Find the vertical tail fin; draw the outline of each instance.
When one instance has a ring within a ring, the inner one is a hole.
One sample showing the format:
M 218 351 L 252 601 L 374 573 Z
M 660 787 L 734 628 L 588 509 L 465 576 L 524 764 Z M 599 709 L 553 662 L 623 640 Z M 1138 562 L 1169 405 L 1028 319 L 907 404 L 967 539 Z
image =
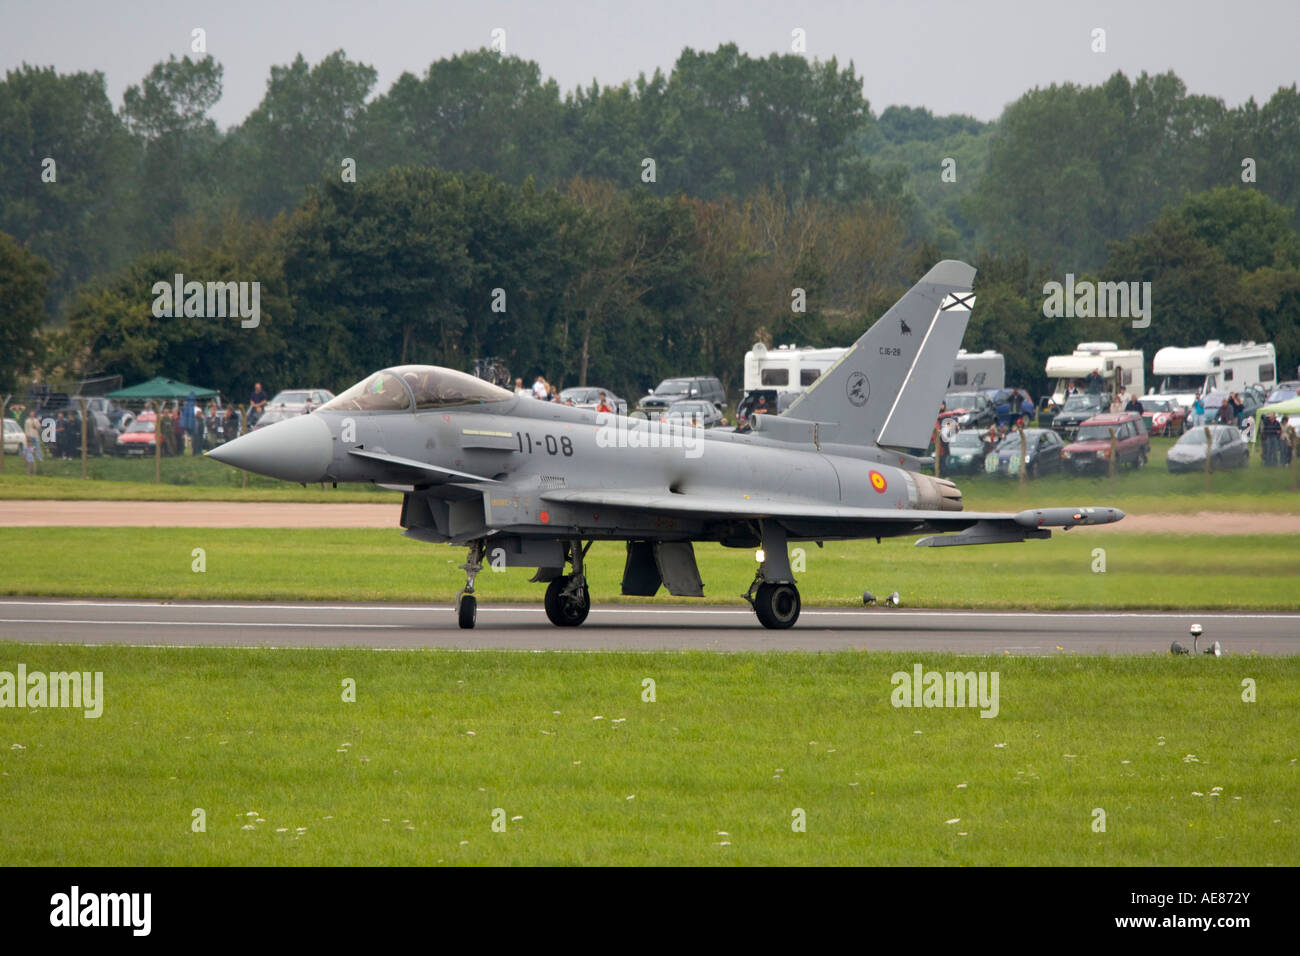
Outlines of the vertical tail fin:
M 856 341 L 853 346 L 784 412 L 781 418 L 837 424 L 836 441 L 848 444 L 869 444 L 905 448 L 926 448 L 975 299 L 972 290 L 976 269 L 958 260 L 943 260 L 937 264 Z

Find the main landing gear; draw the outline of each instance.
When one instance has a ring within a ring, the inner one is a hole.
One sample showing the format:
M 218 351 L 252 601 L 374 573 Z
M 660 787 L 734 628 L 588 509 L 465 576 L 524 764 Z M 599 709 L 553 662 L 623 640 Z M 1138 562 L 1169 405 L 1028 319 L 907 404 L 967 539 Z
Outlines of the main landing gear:
M 574 540 L 568 546 L 566 559 L 572 566 L 572 574 L 557 576 L 549 582 L 545 596 L 545 608 L 548 619 L 557 627 L 574 627 L 582 624 L 590 613 L 591 601 L 583 569 L 583 560 L 590 543 L 583 547 L 581 540 Z
M 762 522 L 761 530 L 760 564 L 748 591 L 742 596 L 750 603 L 763 626 L 772 629 L 788 629 L 797 621 L 801 610 L 801 600 L 789 563 L 785 530 L 773 522 Z
M 471 542 L 466 563 L 459 567 L 467 572 L 467 581 L 465 587 L 457 596 L 456 606 L 459 626 L 463 629 L 471 629 L 475 627 L 477 615 L 477 599 L 474 593 L 474 583 L 477 575 L 482 568 L 482 563 L 485 552 L 485 540 L 479 539 Z

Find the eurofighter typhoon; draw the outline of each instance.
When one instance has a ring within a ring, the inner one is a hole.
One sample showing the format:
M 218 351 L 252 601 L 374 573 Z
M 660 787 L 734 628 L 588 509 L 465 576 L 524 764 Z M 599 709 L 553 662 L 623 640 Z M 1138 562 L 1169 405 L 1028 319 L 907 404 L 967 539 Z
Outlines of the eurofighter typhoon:
M 692 545 L 699 540 L 756 551 L 757 573 L 745 597 L 767 628 L 789 628 L 799 618 L 801 603 L 788 555 L 788 543 L 928 534 L 917 545 L 944 546 L 1015 542 L 1050 537 L 1050 529 L 1121 521 L 1124 513 L 1112 508 L 1056 507 L 1005 514 L 962 511 L 961 493 L 953 482 L 920 473 L 927 461 L 914 453 L 927 447 L 974 301 L 974 267 L 950 260 L 939 262 L 782 414 L 754 416 L 752 433 L 697 429 L 681 423 L 634 420 L 515 395 L 473 376 L 441 367 L 406 365 L 378 371 L 315 411 L 244 435 L 207 454 L 234 467 L 295 482 L 369 482 L 403 489 L 402 533 L 417 540 L 467 546 L 466 581 L 456 603 L 460 627 L 472 628 L 476 621 L 475 579 L 485 562 L 537 569 L 532 581 L 544 583 L 546 616 L 557 626 L 580 626 L 591 610 L 584 561 L 593 540 L 626 541 L 622 594 L 652 597 L 663 587 L 678 598 L 704 595 Z

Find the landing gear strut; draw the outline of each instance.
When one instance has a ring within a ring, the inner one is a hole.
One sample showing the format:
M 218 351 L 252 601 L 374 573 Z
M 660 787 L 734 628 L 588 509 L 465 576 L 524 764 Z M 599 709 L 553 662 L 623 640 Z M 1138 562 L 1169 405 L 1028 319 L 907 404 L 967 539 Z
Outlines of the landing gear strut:
M 762 522 L 761 527 L 762 558 L 753 581 L 743 597 L 749 602 L 763 626 L 772 629 L 788 629 L 797 621 L 801 610 L 801 601 L 789 563 L 785 530 L 773 522 Z
M 485 542 L 482 538 L 471 542 L 466 563 L 458 566 L 467 572 L 467 581 L 465 586 L 457 596 L 456 605 L 459 627 L 463 629 L 471 629 L 475 627 L 477 614 L 477 601 L 474 591 L 474 583 L 477 575 L 482 567 L 482 562 L 485 552 Z
M 545 597 L 545 608 L 548 619 L 557 627 L 574 627 L 583 623 L 589 614 L 591 603 L 583 568 L 583 560 L 590 543 L 584 548 L 580 539 L 570 542 L 566 559 L 572 564 L 572 574 L 558 576 L 549 583 Z

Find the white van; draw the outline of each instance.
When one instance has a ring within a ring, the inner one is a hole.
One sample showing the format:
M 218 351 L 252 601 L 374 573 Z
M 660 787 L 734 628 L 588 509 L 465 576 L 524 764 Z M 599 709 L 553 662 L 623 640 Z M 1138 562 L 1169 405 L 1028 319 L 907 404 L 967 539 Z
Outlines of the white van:
M 1153 365 L 1154 392 L 1187 407 L 1192 405 L 1196 395 L 1221 390 L 1235 392 L 1257 384 L 1269 390 L 1277 384 L 1275 347 L 1272 343 L 1258 344 L 1252 341 L 1227 346 L 1219 340 L 1210 340 L 1203 346 L 1161 348 L 1155 355 Z

